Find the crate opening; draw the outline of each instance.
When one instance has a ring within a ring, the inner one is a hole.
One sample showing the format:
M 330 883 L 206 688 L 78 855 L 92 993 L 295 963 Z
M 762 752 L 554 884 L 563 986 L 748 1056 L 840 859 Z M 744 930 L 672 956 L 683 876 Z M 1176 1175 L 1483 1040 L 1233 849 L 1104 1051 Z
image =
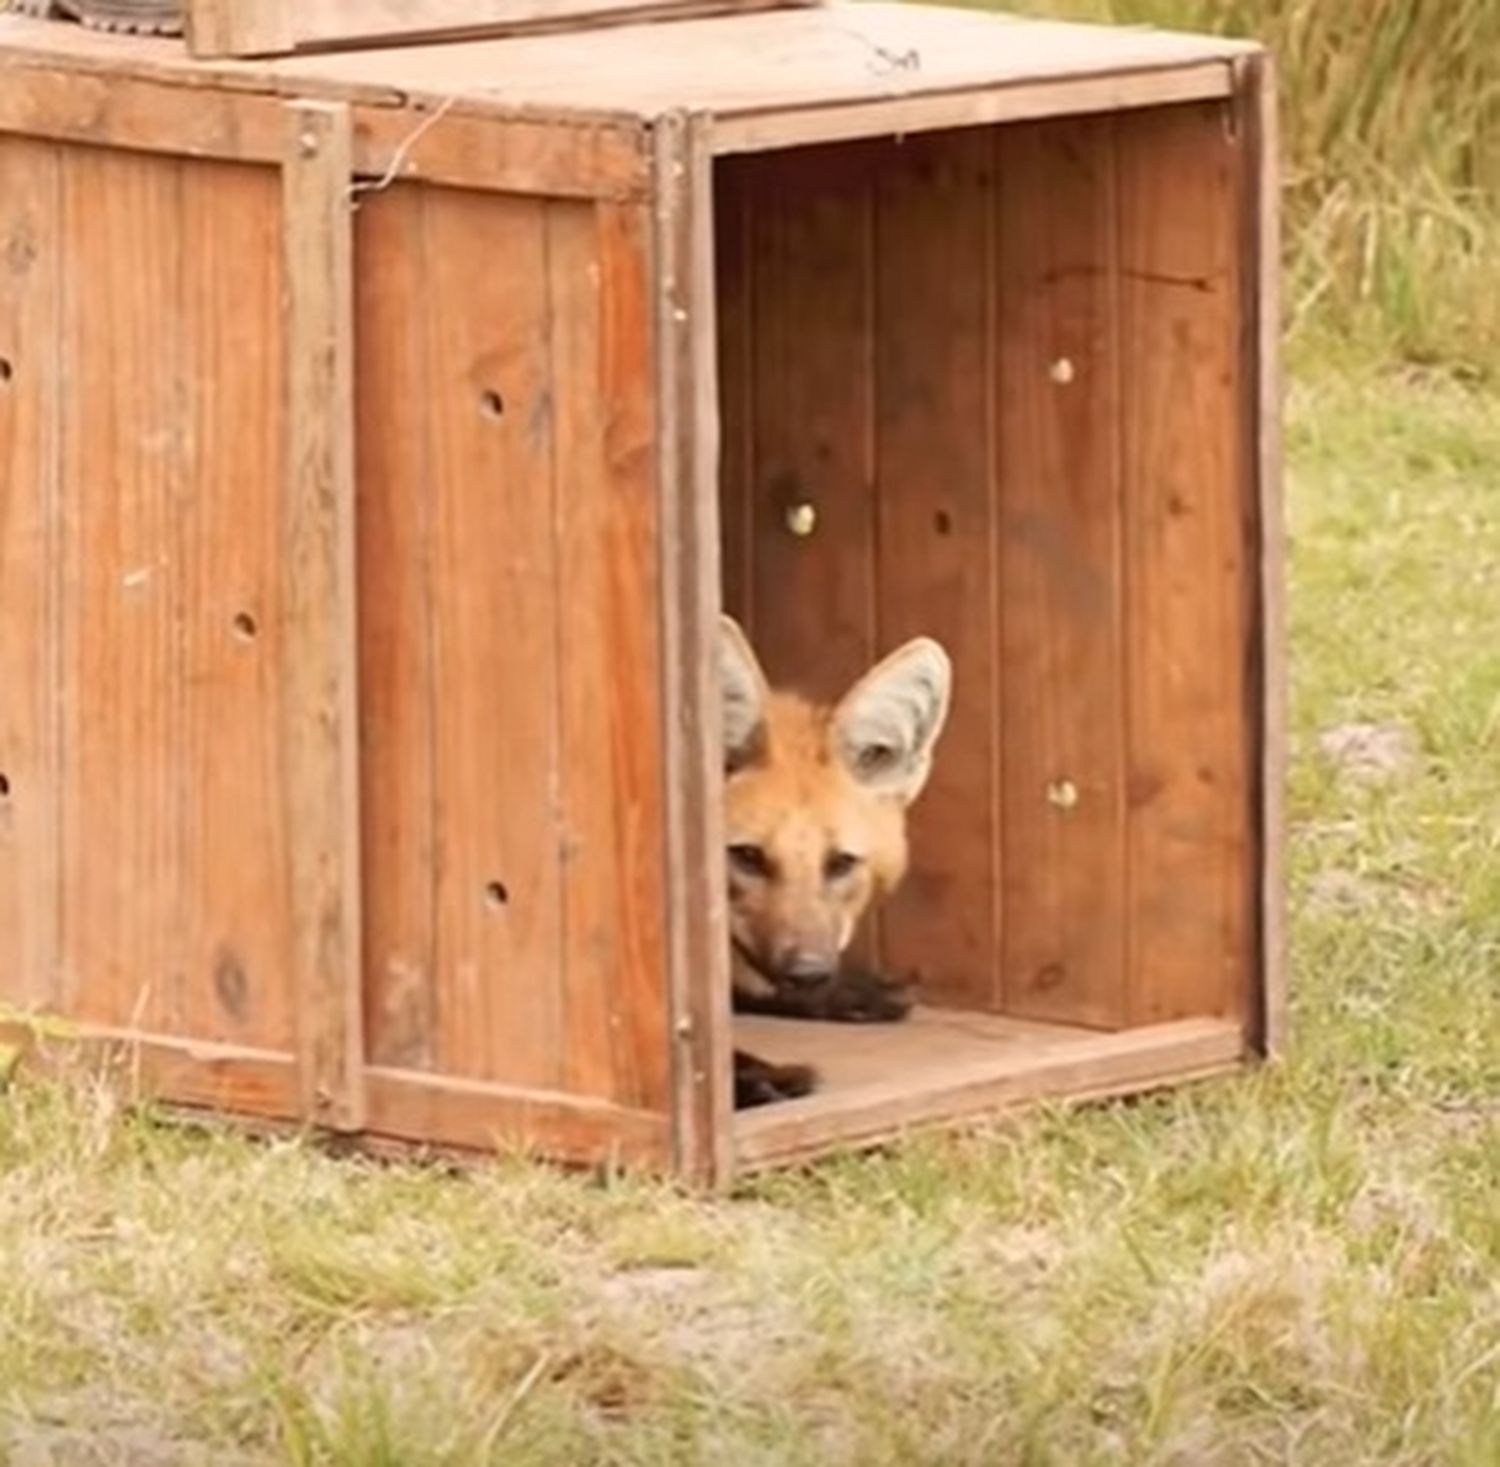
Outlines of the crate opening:
M 922 1007 L 905 1023 L 856 1025 L 735 1014 L 735 1047 L 821 1071 L 819 1094 L 740 1113 L 740 1141 L 778 1125 L 763 1112 L 834 1113 L 903 1085 L 912 1093 L 951 1089 L 956 1075 L 996 1081 L 1097 1054 L 1119 1055 L 1209 1032 L 1238 1057 L 1256 958 L 1253 384 L 1245 348 L 1247 167 L 1227 102 L 1213 100 L 719 158 L 714 180 L 724 608 L 742 624 L 770 681 L 830 701 L 903 641 L 921 633 L 941 641 L 954 664 L 953 704 L 927 786 L 910 810 L 910 867 L 902 886 L 865 924 L 852 952 L 883 973 L 915 977 Z

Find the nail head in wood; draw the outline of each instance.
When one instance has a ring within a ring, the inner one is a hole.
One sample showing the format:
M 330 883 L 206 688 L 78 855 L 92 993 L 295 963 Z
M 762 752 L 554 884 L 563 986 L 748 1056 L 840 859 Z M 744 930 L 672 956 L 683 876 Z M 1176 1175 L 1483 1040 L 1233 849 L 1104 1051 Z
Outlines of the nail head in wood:
M 787 507 L 785 518 L 787 528 L 791 534 L 799 538 L 809 538 L 816 530 L 817 518 L 816 506 L 809 502 L 801 502 Z

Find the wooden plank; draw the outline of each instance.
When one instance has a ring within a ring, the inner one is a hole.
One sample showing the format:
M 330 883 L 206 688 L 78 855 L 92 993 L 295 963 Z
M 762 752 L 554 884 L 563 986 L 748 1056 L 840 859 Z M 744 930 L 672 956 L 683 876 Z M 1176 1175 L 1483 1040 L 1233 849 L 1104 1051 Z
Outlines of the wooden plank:
M 182 412 L 192 452 L 191 489 L 173 504 L 173 564 L 163 568 L 181 587 L 182 738 L 179 774 L 183 885 L 179 896 L 183 1030 L 198 1040 L 217 1040 L 290 1053 L 296 1049 L 296 1006 L 288 876 L 295 859 L 282 796 L 284 773 L 292 772 L 282 740 L 282 662 L 288 646 L 281 581 L 282 535 L 288 508 L 282 446 L 288 426 L 282 312 L 281 191 L 276 169 L 200 160 L 182 171 L 180 285 Z
M 918 976 L 924 1001 L 970 1008 L 995 1008 L 999 953 L 995 891 L 1000 880 L 997 767 L 1001 694 L 995 647 L 994 402 L 992 354 L 994 136 L 988 131 L 924 135 L 883 149 L 877 175 L 875 317 L 875 452 L 878 465 L 876 619 L 882 651 L 920 634 L 937 638 L 954 662 L 954 697 L 928 786 L 910 813 L 911 861 L 906 880 L 881 916 L 883 962 L 893 971 Z
M 557 405 L 553 394 L 546 247 L 546 203 L 433 189 L 424 204 L 423 292 L 406 302 L 408 332 L 425 332 L 426 475 L 401 491 L 428 499 L 431 535 L 423 594 L 431 606 L 435 891 L 436 1065 L 443 1073 L 528 1087 L 562 1089 L 563 1013 L 562 965 L 563 831 L 554 445 Z M 411 554 L 413 547 L 397 544 L 368 549 L 388 558 Z
M 729 155 L 884 135 L 909 137 L 932 131 L 1013 123 L 1047 118 L 1108 112 L 1229 96 L 1233 87 L 1231 64 L 1218 60 L 1165 68 L 1039 81 L 1011 81 L 999 86 L 976 85 L 966 90 L 829 105 L 809 100 L 791 108 L 730 110 L 715 123 L 712 138 L 716 155 Z
M 1289 999 L 1285 797 L 1288 766 L 1286 552 L 1282 488 L 1281 415 L 1280 177 L 1274 61 L 1263 54 L 1240 64 L 1241 125 L 1246 139 L 1246 284 L 1245 381 L 1253 393 L 1254 408 L 1246 435 L 1258 497 L 1257 549 L 1260 575 L 1256 630 L 1260 685 L 1250 715 L 1258 722 L 1260 830 L 1255 873 L 1260 916 L 1259 977 L 1252 1019 L 1258 1045 L 1269 1058 L 1281 1055 L 1287 1042 Z
M 63 516 L 58 704 L 63 857 L 60 1009 L 76 1021 L 166 1033 L 181 1032 L 184 971 L 181 965 L 181 819 L 184 787 L 180 569 L 175 562 L 174 510 L 187 494 L 194 458 L 183 398 L 181 176 L 184 163 L 142 154 L 80 147 L 62 152 L 60 260 L 65 282 L 60 354 Z
M 671 1163 L 671 1141 L 668 1121 L 659 1113 L 548 1090 L 499 1085 L 376 1067 L 368 1072 L 370 1136 L 396 1138 L 421 1145 L 494 1152 L 497 1148 L 533 1151 L 548 1160 L 599 1166 L 623 1165 L 664 1172 Z
M 772 684 L 795 684 L 818 697 L 836 698 L 875 660 L 875 472 L 873 264 L 873 177 L 876 149 L 868 146 L 805 149 L 783 155 L 753 175 L 751 254 L 755 261 L 754 320 L 755 522 L 748 633 Z M 817 520 L 811 535 L 792 534 L 787 516 L 801 505 L 811 505 Z
M 188 0 L 188 36 L 193 53 L 200 57 L 278 55 L 304 49 L 356 48 L 374 43 L 417 42 L 462 36 L 501 35 L 545 27 L 572 30 L 591 25 L 635 22 L 645 19 L 727 14 L 779 5 L 814 3 L 814 0 Z
M 744 1171 L 804 1161 L 827 1151 L 880 1143 L 919 1127 L 955 1124 L 1023 1104 L 1050 1098 L 1078 1102 L 1134 1093 L 1233 1071 L 1244 1063 L 1245 1038 L 1240 1024 L 1226 1020 L 1190 1019 L 1113 1034 L 1096 1034 L 1069 1043 L 998 1048 L 994 1058 L 970 1061 L 911 1079 L 901 1077 L 843 1091 L 833 1091 L 742 1113 L 736 1120 L 736 1162 Z
M 371 1064 L 417 1069 L 430 1068 L 436 1056 L 436 720 L 434 623 L 429 591 L 436 497 L 430 490 L 428 337 L 412 320 L 428 277 L 423 224 L 427 188 L 417 184 L 400 184 L 364 202 L 355 219 L 356 363 L 359 558 L 362 865 L 367 899 L 364 904 L 365 1016 L 367 1058 Z
M 478 103 L 449 96 L 413 100 L 414 105 L 401 108 L 361 107 L 356 110 L 355 167 L 367 184 L 396 177 L 498 192 L 566 198 L 593 198 L 618 202 L 644 201 L 649 191 L 650 155 L 645 124 L 593 116 L 581 108 L 554 120 L 491 115 Z
M 60 882 L 54 673 L 60 544 L 59 415 L 60 267 L 60 164 L 55 147 L 37 141 L 0 137 L 0 316 L 0 691 L 0 1003 L 27 1008 L 55 1003 Z
M 361 983 L 362 967 L 356 606 L 352 236 L 348 183 L 351 175 L 351 127 L 348 109 L 340 104 L 303 103 L 287 107 L 283 187 L 283 248 L 285 279 L 286 486 L 289 497 L 284 550 L 284 756 L 286 763 L 286 820 L 292 900 L 292 966 L 298 1003 L 303 1096 L 307 1117 L 335 1129 L 354 1130 L 363 1125 Z
M 554 494 L 559 586 L 558 625 L 562 811 L 565 846 L 562 949 L 565 1090 L 663 1112 L 669 1108 L 671 1047 L 667 996 L 663 826 L 665 769 L 661 703 L 659 522 L 652 412 L 653 368 L 650 213 L 642 206 L 592 206 L 561 202 L 547 205 L 545 220 L 555 433 Z
M 1001 521 L 999 583 L 1003 709 L 1003 1003 L 1006 1013 L 1114 1029 L 1125 1022 L 1124 742 L 1121 544 L 1117 423 L 1120 403 L 1113 118 L 1025 124 L 1000 132 L 999 375 Z
M 296 1057 L 283 1052 L 237 1045 L 203 1042 L 128 1028 L 78 1026 L 61 1035 L 44 1035 L 24 1024 L 0 1023 L 0 1042 L 20 1045 L 30 1071 L 62 1077 L 91 1073 L 111 1085 L 129 1102 L 152 1100 L 234 1116 L 291 1119 L 299 1113 L 301 1100 Z
M 674 1159 L 679 1175 L 713 1187 L 728 1183 L 733 1108 L 729 1027 L 729 930 L 724 876 L 719 661 L 718 428 L 711 175 L 703 122 L 671 114 L 658 127 L 656 161 L 658 193 L 655 245 L 656 442 L 660 508 L 662 695 L 664 745 L 669 983 L 675 1039 Z
M 473 115 L 473 107 L 450 96 L 422 105 L 365 105 L 355 108 L 352 172 L 363 178 L 362 193 L 396 177 L 511 192 L 626 200 L 645 196 L 650 163 L 640 125 L 579 116 L 556 121 Z M 0 132 L 182 156 L 280 164 L 283 148 L 283 104 L 274 96 L 182 84 L 182 79 L 145 80 L 85 70 L 52 69 L 0 54 Z
M 754 625 L 751 603 L 755 513 L 755 462 L 753 288 L 755 266 L 751 238 L 752 172 L 764 164 L 752 157 L 716 163 L 712 170 L 720 432 L 719 496 L 721 520 L 722 607 L 745 627 Z
M 776 1016 L 735 1015 L 733 1023 L 734 1046 L 777 1064 L 811 1064 L 817 1069 L 820 1081 L 818 1095 L 889 1084 L 895 1078 L 917 1089 L 930 1082 L 942 1083 L 955 1068 L 1074 1046 L 1093 1035 L 1078 1026 L 1042 1023 L 978 1011 L 920 1005 L 899 1025 L 833 1025 L 817 1020 L 799 1021 Z
M 1243 139 L 1230 136 L 1224 107 L 1204 103 L 1118 119 L 1122 358 L 1130 363 L 1122 391 L 1128 677 L 1129 1022 L 1139 1024 L 1188 1015 L 1243 1013 L 1253 946 L 1249 866 L 1253 843 L 1247 718 L 1252 501 L 1243 448 L 1245 389 L 1240 338 Z

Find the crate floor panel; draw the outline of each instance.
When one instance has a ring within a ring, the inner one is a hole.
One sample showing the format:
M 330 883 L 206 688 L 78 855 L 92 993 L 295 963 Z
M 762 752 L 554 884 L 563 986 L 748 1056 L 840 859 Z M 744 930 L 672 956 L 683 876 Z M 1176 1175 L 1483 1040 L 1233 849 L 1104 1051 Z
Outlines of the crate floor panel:
M 1218 1017 L 1186 1019 L 1112 1033 L 957 1010 L 920 1009 L 901 1024 L 856 1026 L 735 1015 L 734 1046 L 775 1062 L 813 1064 L 820 1072 L 822 1087 L 808 1098 L 755 1108 L 735 1117 L 740 1164 L 752 1167 L 816 1154 L 838 1144 L 878 1142 L 914 1125 L 955 1121 L 1009 1104 L 1055 1097 L 1080 1098 L 1124 1094 L 1228 1071 L 1241 1065 L 1247 1048 L 1242 1024 Z

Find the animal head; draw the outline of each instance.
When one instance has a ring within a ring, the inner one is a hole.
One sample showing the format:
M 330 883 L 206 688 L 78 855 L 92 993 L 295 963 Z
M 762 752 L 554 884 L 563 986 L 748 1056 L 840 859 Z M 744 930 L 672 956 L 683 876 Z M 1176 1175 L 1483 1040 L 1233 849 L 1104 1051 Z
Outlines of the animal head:
M 869 904 L 895 887 L 907 868 L 907 809 L 924 788 L 949 708 L 952 666 L 943 648 L 930 638 L 915 638 L 882 660 L 831 706 L 813 704 L 793 692 L 771 689 L 741 628 L 726 615 L 720 628 L 730 925 L 735 948 L 759 977 L 777 989 L 813 984 L 830 978 Z

